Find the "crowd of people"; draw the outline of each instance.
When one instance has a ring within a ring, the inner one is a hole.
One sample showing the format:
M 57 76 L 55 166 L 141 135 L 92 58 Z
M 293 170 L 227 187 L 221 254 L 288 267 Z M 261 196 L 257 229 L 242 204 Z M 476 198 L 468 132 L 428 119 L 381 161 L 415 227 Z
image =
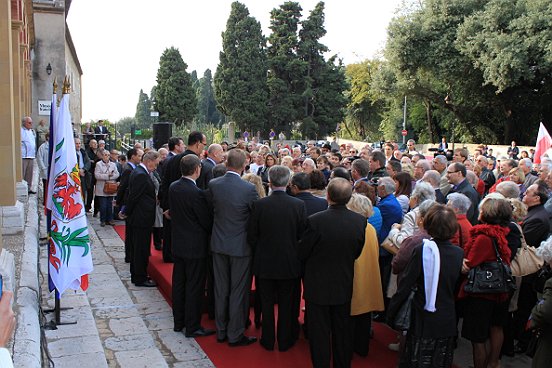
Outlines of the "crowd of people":
M 288 351 L 302 334 L 308 339 L 313 367 L 349 366 L 353 355 L 368 356 L 373 323 L 392 323 L 407 299 L 413 299 L 410 328 L 397 332 L 397 341 L 388 347 L 399 352 L 401 367 L 451 367 L 459 334 L 473 344 L 473 367 L 499 367 L 501 356 L 525 353 L 539 335 L 533 366 L 549 367 L 552 363 L 548 345 L 552 334 L 551 284 L 542 282 L 542 270 L 516 278 L 517 288 L 499 293 L 475 293 L 467 291 L 468 273 L 484 264 L 498 260 L 509 267 L 523 244 L 534 247 L 546 263 L 552 259 L 551 224 L 552 159 L 543 156 L 539 165 L 533 163 L 530 152 L 520 151 L 513 142 L 506 156 L 495 156 L 483 145 L 471 153 L 464 147 L 449 151 L 444 139 L 441 150 L 430 156 L 417 151 L 412 140 L 404 152 L 390 141 L 377 148 L 330 143 L 289 146 L 247 142 L 210 144 L 202 132 L 192 132 L 186 140 L 174 136 L 158 151 L 136 145 L 124 155 L 105 149 L 105 142 L 90 139 L 86 149 L 75 139 L 87 210 L 94 216 L 99 212 L 101 226 L 113 225 L 116 218 L 126 222 L 125 261 L 130 263 L 131 280 L 136 286 L 155 287 L 147 272 L 152 234 L 155 248 L 163 251 L 163 261 L 174 263 L 172 288 L 174 331 L 183 331 L 187 337 L 201 337 L 216 334 L 217 341 L 235 347 L 255 343 L 257 338 L 244 335 L 249 324 L 250 294 L 253 288 L 254 326 L 263 329 L 259 343 L 267 350 Z M 203 298 L 208 300 L 208 315 L 215 320 L 216 331 L 200 326 Z M 116 192 L 105 190 L 107 182 L 119 182 Z M 303 311 L 304 323 L 301 327 L 299 317 Z M 279 305 L 276 318 L 273 305 Z

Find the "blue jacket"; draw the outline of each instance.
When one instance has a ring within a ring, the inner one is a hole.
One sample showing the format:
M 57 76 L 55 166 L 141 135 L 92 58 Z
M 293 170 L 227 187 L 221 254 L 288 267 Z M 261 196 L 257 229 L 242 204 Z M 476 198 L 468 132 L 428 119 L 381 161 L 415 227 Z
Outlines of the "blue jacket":
M 380 210 L 382 218 L 382 227 L 378 237 L 378 240 L 380 244 L 385 240 L 389 233 L 392 225 L 395 223 L 402 223 L 403 212 L 400 204 L 396 198 L 393 194 L 389 194 L 389 195 L 381 199 L 377 207 Z M 388 255 L 389 253 L 382 248 L 380 248 L 380 255 Z

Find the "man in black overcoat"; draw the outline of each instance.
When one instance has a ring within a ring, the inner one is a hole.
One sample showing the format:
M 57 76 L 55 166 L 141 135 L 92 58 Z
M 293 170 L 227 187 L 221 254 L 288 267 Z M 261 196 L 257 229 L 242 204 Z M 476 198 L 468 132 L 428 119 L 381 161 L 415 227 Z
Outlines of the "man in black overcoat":
M 287 351 L 295 342 L 292 332 L 292 323 L 294 300 L 294 291 L 300 275 L 300 263 L 297 253 L 298 242 L 304 230 L 307 218 L 305 205 L 302 201 L 287 194 L 286 189 L 290 176 L 290 171 L 286 166 L 276 165 L 269 169 L 269 185 L 272 190 L 269 196 L 254 202 L 247 232 L 248 242 L 253 250 L 253 272 L 258 281 L 260 292 L 263 318 L 261 344 L 266 350 L 273 350 L 275 341 L 274 320 L 274 304 L 278 304 L 277 338 L 279 351 Z
M 197 155 L 186 155 L 181 160 L 182 178 L 172 183 L 169 189 L 169 215 L 176 226 L 172 226 L 172 255 L 174 266 L 172 277 L 172 284 L 174 331 L 180 331 L 186 327 L 185 337 L 196 337 L 212 335 L 215 331 L 204 329 L 201 325 L 201 308 L 204 291 L 207 268 L 207 253 L 211 222 L 210 214 L 202 191 L 197 186 L 196 181 L 201 171 L 201 163 Z
M 347 209 L 346 205 L 352 194 L 351 182 L 341 178 L 333 178 L 327 188 L 327 200 L 330 206 L 327 210 L 309 216 L 307 228 L 299 245 L 299 258 L 305 260 L 304 293 L 308 315 L 309 344 L 313 366 L 318 367 L 329 366 L 330 358 L 333 353 L 333 367 L 350 367 L 352 339 L 349 332 L 349 324 L 354 272 L 354 261 L 361 253 L 365 239 L 366 218 Z

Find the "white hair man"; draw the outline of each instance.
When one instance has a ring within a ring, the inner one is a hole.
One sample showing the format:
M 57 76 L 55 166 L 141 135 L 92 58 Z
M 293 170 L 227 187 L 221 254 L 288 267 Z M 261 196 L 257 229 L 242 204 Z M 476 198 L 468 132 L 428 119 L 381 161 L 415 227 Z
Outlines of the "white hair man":
M 36 157 L 36 134 L 32 127 L 33 123 L 32 118 L 28 116 L 22 118 L 21 139 L 21 147 L 22 169 L 23 179 L 27 182 L 29 195 L 37 193 L 31 189 L 33 182 L 33 173 L 34 161 Z
M 538 178 L 537 176 L 533 174 L 532 169 L 532 161 L 528 158 L 524 158 L 520 159 L 518 164 L 519 168 L 521 168 L 525 176 L 525 180 L 524 185 L 527 188 L 533 184 Z

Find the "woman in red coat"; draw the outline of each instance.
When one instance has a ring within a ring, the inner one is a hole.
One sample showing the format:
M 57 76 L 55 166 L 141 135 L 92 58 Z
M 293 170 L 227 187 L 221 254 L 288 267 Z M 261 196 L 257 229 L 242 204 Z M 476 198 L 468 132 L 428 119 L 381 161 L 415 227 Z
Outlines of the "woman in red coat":
M 465 299 L 465 309 L 462 336 L 472 342 L 473 352 L 474 368 L 498 367 L 500 352 L 504 337 L 503 328 L 507 321 L 509 293 L 491 294 L 467 294 L 461 286 L 459 297 Z M 464 272 L 485 262 L 492 262 L 497 260 L 494 244 L 496 244 L 498 251 L 503 262 L 509 265 L 511 253 L 505 236 L 510 232 L 508 225 L 512 216 L 512 210 L 509 202 L 503 199 L 491 198 L 485 198 L 479 206 L 479 225 L 475 225 L 471 231 L 471 241 L 464 247 Z

